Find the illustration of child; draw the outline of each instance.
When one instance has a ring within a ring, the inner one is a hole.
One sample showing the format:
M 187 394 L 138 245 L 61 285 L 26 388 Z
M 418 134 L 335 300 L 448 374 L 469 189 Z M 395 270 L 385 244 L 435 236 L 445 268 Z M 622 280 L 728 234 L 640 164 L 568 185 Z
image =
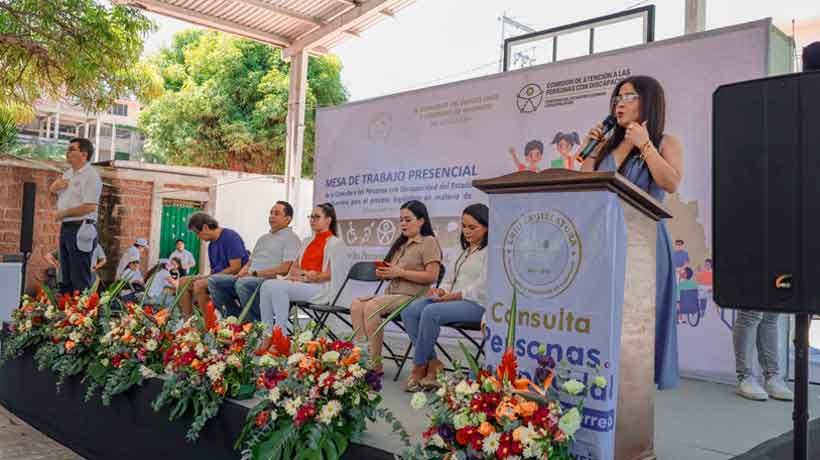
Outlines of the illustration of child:
M 537 140 L 531 140 L 526 145 L 524 149 L 524 160 L 526 164 L 522 163 L 518 158 L 514 147 L 510 147 L 509 152 L 512 159 L 518 171 L 527 171 L 539 172 L 539 164 L 542 160 L 544 147 L 542 142 Z
M 555 134 L 551 143 L 560 157 L 550 163 L 551 168 L 563 168 L 571 170 L 577 170 L 576 166 L 580 167 L 576 160 L 577 150 L 573 147 L 580 145 L 580 139 L 577 132 L 570 132 L 564 133 L 560 131 Z

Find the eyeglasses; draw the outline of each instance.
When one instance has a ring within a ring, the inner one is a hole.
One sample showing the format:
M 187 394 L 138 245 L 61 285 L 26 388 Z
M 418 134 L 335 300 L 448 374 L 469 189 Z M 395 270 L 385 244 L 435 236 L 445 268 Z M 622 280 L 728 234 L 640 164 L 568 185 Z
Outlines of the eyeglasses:
M 307 216 L 309 220 L 317 220 L 325 216 L 323 216 L 316 214 L 311 214 Z
M 636 101 L 641 97 L 637 94 L 623 94 L 625 95 L 620 95 L 612 98 L 612 104 L 613 106 L 617 105 L 622 102 L 629 102 Z

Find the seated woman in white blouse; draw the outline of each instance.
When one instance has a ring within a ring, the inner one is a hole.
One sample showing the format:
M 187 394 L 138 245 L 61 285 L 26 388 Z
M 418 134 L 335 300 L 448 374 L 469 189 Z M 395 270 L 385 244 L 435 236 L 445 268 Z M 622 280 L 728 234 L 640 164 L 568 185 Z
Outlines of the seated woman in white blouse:
M 446 279 L 440 288 L 430 288 L 427 297 L 416 300 L 401 312 L 402 320 L 415 348 L 414 367 L 407 382 L 406 390 L 412 392 L 437 386 L 437 375 L 445 366 L 436 358 L 435 347 L 442 324 L 464 321 L 481 322 L 484 312 L 484 305 L 487 299 L 486 288 L 486 248 L 488 240 L 488 207 L 483 204 L 472 204 L 463 211 L 461 240 L 462 252 L 451 266 L 447 268 Z

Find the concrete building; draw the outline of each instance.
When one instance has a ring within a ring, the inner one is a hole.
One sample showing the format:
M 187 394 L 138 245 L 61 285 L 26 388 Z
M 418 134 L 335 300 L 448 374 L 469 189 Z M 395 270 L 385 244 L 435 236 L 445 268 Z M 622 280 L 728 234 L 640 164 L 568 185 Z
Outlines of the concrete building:
M 25 145 L 47 145 L 63 148 L 67 146 L 67 141 L 74 137 L 87 137 L 95 146 L 95 162 L 115 160 L 142 160 L 144 136 L 137 128 L 141 104 L 134 100 L 125 99 L 119 100 L 105 113 L 90 113 L 70 100 L 54 101 L 46 98 L 37 102 L 34 107 L 35 115 L 31 122 L 18 126 L 20 142 Z

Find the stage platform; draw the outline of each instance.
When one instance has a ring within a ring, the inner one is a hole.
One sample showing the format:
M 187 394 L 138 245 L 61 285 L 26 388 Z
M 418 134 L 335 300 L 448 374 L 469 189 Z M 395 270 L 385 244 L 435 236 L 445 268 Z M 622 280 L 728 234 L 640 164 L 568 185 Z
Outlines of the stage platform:
M 168 422 L 166 411 L 155 413 L 149 406 L 161 388 L 160 380 L 153 380 L 114 399 L 110 407 L 103 407 L 97 398 L 88 403 L 83 403 L 84 387 L 78 379 L 70 379 L 58 395 L 55 390 L 55 377 L 49 372 L 37 372 L 30 354 L 0 368 L 0 404 L 33 426 L 88 460 L 164 458 L 185 459 L 239 459 L 239 453 L 231 449 L 244 421 L 246 412 L 252 401 L 227 401 L 218 417 L 210 421 L 197 444 L 186 444 L 184 435 L 190 419 Z M 659 460 L 791 460 L 791 404 L 777 401 L 757 402 L 747 401 L 735 396 L 731 386 L 688 380 L 684 380 L 679 390 L 658 393 L 656 407 L 656 452 Z M 391 434 L 386 424 L 380 423 L 369 427 L 365 435 L 344 455 L 347 460 L 388 460 L 403 449 L 400 440 Z M 391 380 L 395 368 L 388 362 L 383 392 L 386 406 L 400 417 L 413 438 L 418 439 L 425 422 L 424 414 L 409 407 L 410 394 L 403 392 L 401 385 Z M 810 390 L 813 444 L 815 449 L 810 458 L 820 458 L 820 388 L 813 386 Z

